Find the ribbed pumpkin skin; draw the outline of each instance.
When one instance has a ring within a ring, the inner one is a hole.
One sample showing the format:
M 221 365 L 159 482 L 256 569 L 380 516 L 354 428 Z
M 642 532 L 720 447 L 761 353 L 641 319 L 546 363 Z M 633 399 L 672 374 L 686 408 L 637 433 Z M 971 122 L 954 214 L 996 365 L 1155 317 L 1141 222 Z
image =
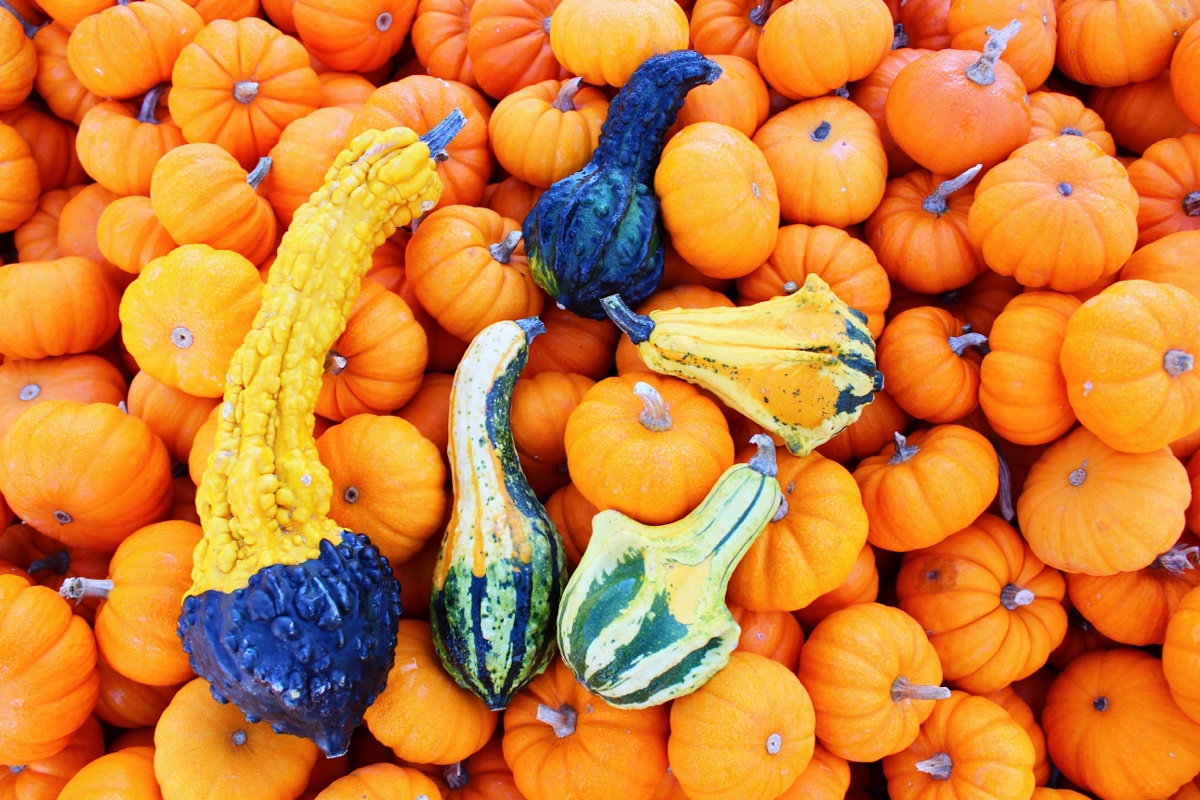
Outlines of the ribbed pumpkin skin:
M 563 660 L 586 688 L 619 708 L 647 708 L 694 691 L 726 664 L 741 632 L 723 601 L 732 570 L 775 513 L 783 497 L 775 476 L 774 445 L 766 445 L 771 457 L 769 475 L 762 472 L 761 452 L 748 464 L 736 464 L 727 469 L 701 504 L 689 516 L 668 525 L 649 528 L 613 510 L 600 513 L 593 521 L 594 534 L 564 594 L 558 621 L 558 638 Z
M 455 504 L 434 572 L 430 616 L 437 652 L 449 674 L 494 710 L 505 708 L 514 694 L 547 666 L 555 653 L 552 625 L 566 580 L 565 554 L 560 534 L 523 476 L 510 428 L 510 405 L 513 388 L 527 358 L 529 340 L 543 328 L 536 318 L 519 322 L 501 321 L 486 328 L 473 340 L 456 372 L 451 401 L 449 452 Z
M 559 303 L 580 316 L 601 320 L 604 316 L 599 299 L 618 292 L 631 307 L 650 296 L 661 280 L 663 267 L 662 235 L 658 202 L 652 187 L 655 169 L 663 147 L 663 139 L 691 87 L 714 82 L 720 74 L 720 67 L 692 51 L 677 51 L 647 58 L 612 102 L 595 151 L 585 168 L 553 184 L 538 200 L 522 226 L 526 250 L 537 284 Z

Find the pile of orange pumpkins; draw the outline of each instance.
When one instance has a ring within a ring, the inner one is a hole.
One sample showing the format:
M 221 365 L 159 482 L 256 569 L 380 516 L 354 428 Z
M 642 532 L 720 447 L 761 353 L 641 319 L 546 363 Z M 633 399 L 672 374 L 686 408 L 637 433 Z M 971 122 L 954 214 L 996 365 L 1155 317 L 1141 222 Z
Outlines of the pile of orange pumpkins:
M 1200 487 L 1200 23 L 1198 0 L 173 0 L 0 0 L 0 232 L 0 422 L 0 800 L 775 800 L 1055 800 L 1200 800 Z M 698 502 L 759 428 L 699 388 L 649 372 L 613 325 L 561 310 L 536 287 L 516 232 L 543 190 L 588 163 L 616 90 L 648 55 L 687 47 L 713 58 L 723 75 L 688 94 L 654 179 L 667 240 L 663 283 L 638 310 L 744 305 L 792 292 L 814 273 L 867 318 L 887 386 L 849 428 L 808 456 L 777 455 L 787 507 L 734 570 L 726 599 L 742 630 L 730 664 L 694 693 L 653 709 L 617 709 L 587 692 L 558 660 L 499 714 L 456 685 L 440 666 L 427 621 L 432 567 L 448 516 L 447 421 L 453 371 L 472 337 L 494 321 L 540 315 L 546 326 L 513 393 L 512 428 L 522 468 L 578 564 L 598 509 L 615 508 L 647 525 L 676 521 Z M 279 238 L 350 135 L 386 123 L 425 131 L 457 107 L 467 122 L 438 167 L 444 188 L 437 210 L 382 244 L 321 380 L 316 444 L 335 485 L 329 517 L 370 536 L 392 563 L 404 596 L 395 670 L 346 754 L 335 759 L 215 701 L 191 669 L 174 630 L 200 532 L 194 494 L 210 452 L 229 359 L 252 324 Z M 656 387 L 672 414 L 669 430 L 648 431 L 638 422 L 637 381 Z M 611 475 L 639 492 L 607 492 Z

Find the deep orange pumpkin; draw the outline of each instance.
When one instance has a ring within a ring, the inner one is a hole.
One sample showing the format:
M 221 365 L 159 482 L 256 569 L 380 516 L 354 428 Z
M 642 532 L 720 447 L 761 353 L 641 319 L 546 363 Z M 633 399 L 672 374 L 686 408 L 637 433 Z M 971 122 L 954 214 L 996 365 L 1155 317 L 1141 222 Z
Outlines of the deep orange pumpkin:
M 105 403 L 116 405 L 124 401 L 127 389 L 124 377 L 111 363 L 96 355 L 85 354 L 41 359 L 17 359 L 0 364 L 0 439 L 19 415 L 29 408 L 50 400 L 73 400 L 86 403 Z M 0 513 L 0 524 L 7 525 L 4 513 Z
M 288 124 L 270 151 L 272 166 L 264 182 L 264 191 L 281 224 L 290 224 L 294 212 L 323 184 L 325 174 L 342 148 L 346 132 L 355 113 L 345 108 L 337 107 L 321 108 Z
M 878 367 L 887 377 L 887 389 L 899 405 L 910 415 L 935 423 L 955 422 L 973 411 L 978 405 L 980 358 L 977 349 L 987 338 L 974 331 L 968 331 L 956 317 L 942 309 L 926 306 L 903 311 L 891 320 L 878 343 L 877 356 Z
M 1163 139 L 1148 147 L 1142 157 L 1129 165 L 1129 179 L 1138 194 L 1138 207 L 1137 222 L 1139 231 L 1137 243 L 1139 247 L 1175 232 L 1200 229 L 1200 134 L 1192 133 L 1176 138 Z
M 518 90 L 545 80 L 563 80 L 571 76 L 559 63 L 552 52 L 549 33 L 549 22 L 554 11 L 563 0 L 476 0 L 471 12 L 466 48 L 481 89 L 492 97 L 500 99 Z
M 593 380 L 581 375 L 557 372 L 543 372 L 531 377 L 518 379 L 513 390 L 511 406 L 511 430 L 522 471 L 530 485 L 539 497 L 545 498 L 570 482 L 564 438 L 568 418 L 594 384 Z

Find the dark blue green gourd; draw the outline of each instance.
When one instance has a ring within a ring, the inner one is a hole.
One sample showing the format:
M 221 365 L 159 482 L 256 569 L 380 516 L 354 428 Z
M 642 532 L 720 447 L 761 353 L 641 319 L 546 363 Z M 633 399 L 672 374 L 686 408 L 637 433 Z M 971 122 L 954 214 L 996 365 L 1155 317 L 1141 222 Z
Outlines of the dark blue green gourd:
M 618 293 L 629 306 L 635 306 L 656 290 L 663 273 L 662 229 L 652 181 L 664 144 L 663 140 L 691 88 L 713 82 L 722 74 L 719 65 L 689 49 L 651 56 L 637 69 L 611 103 L 594 155 L 583 169 L 553 184 L 539 199 L 524 222 L 523 233 L 526 250 L 536 283 L 564 308 L 593 320 L 606 318 L 599 299 Z

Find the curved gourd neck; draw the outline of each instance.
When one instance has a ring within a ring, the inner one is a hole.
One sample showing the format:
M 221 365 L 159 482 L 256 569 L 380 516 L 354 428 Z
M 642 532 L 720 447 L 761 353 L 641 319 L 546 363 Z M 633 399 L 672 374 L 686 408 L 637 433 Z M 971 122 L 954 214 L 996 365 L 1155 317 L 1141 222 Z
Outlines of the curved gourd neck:
M 699 85 L 711 83 L 721 75 L 721 69 L 717 64 L 691 51 L 676 51 L 649 58 L 636 70 L 612 102 L 592 161 L 593 165 L 630 171 L 637 182 L 649 185 L 651 181 L 664 145 L 664 135 L 674 122 L 688 92 Z

